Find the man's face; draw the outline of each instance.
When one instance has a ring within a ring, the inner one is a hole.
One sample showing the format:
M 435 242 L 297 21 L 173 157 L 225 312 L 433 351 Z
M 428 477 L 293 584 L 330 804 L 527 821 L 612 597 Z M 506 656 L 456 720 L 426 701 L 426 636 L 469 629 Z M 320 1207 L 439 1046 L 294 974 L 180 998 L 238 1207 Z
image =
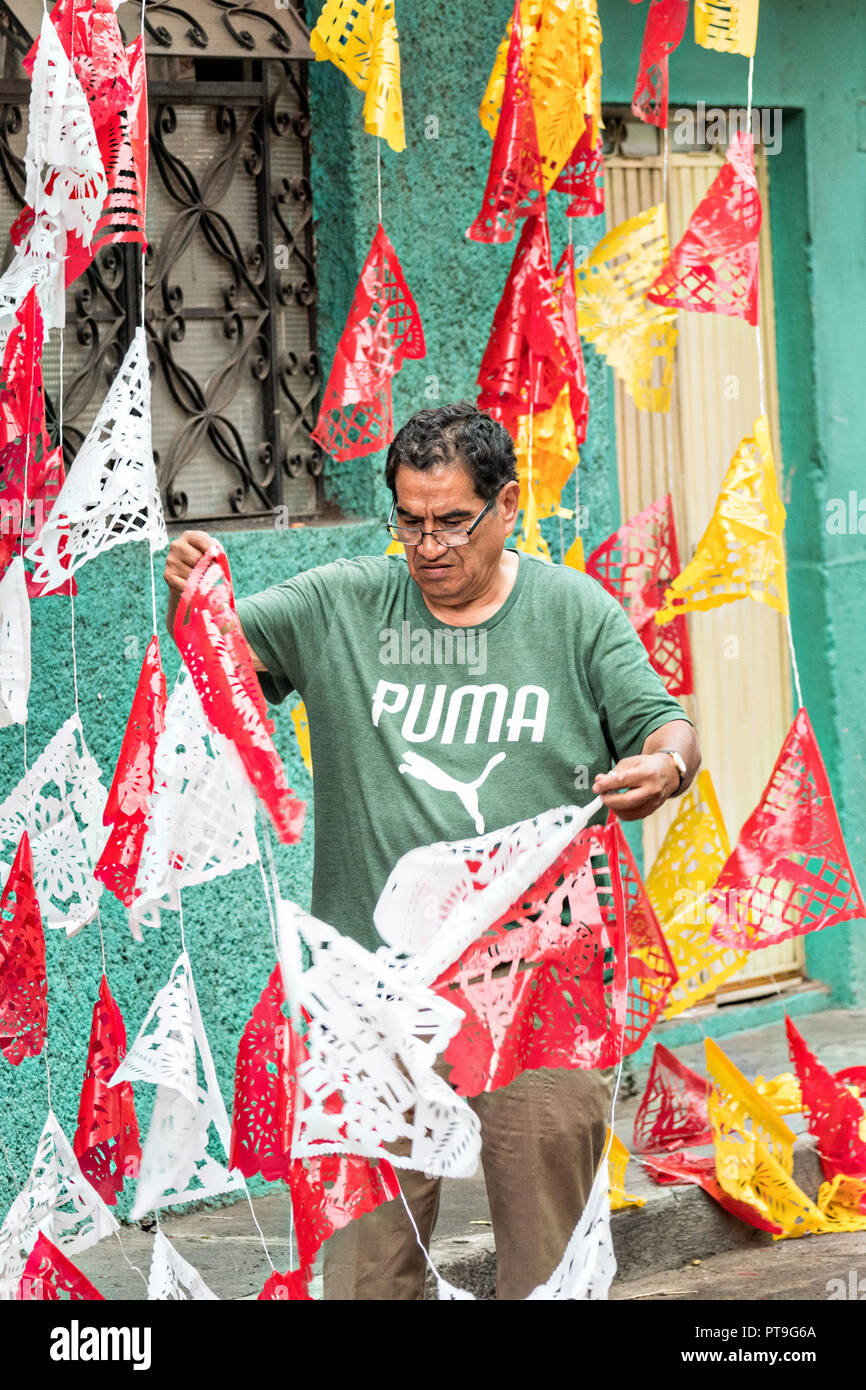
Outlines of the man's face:
M 504 545 L 513 528 L 517 512 L 518 484 L 512 481 L 502 488 L 493 507 L 483 518 L 467 544 L 457 547 L 442 547 L 431 535 L 425 535 L 419 545 L 405 547 L 410 574 L 422 592 L 434 605 L 458 606 L 484 593 L 501 562 Z M 467 529 L 486 505 L 486 499 L 477 495 L 470 473 L 460 463 L 431 470 L 417 470 L 403 465 L 398 468 L 395 477 L 396 501 L 394 520 L 401 525 L 417 525 L 427 532 L 442 528 Z

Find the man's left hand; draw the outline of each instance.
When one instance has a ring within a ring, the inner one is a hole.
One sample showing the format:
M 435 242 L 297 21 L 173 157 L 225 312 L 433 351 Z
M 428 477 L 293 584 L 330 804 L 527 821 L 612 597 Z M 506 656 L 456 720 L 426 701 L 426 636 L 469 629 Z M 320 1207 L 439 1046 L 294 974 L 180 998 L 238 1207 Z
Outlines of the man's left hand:
M 622 759 L 610 772 L 595 777 L 592 789 L 595 794 L 600 796 L 603 803 L 621 819 L 627 821 L 643 819 L 657 810 L 678 789 L 680 777 L 672 758 L 666 753 L 649 753 Z

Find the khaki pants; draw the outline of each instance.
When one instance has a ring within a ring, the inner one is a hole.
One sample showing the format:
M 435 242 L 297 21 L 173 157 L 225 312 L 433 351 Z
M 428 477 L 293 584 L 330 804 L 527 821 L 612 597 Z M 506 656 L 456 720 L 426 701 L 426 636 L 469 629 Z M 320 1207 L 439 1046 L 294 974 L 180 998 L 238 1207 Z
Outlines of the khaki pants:
M 586 1202 L 603 1149 L 609 1115 L 613 1070 L 555 1070 L 526 1071 L 507 1087 L 468 1099 L 481 1124 L 481 1154 L 497 1255 L 497 1298 L 519 1300 L 549 1278 L 561 1259 Z M 324 1295 L 326 1300 L 417 1300 L 423 1298 L 427 1265 L 399 1197 L 350 1223 L 326 1242 L 324 1250 Z M 441 1180 L 402 1168 L 396 1172 L 425 1247 L 429 1248 L 439 1208 Z

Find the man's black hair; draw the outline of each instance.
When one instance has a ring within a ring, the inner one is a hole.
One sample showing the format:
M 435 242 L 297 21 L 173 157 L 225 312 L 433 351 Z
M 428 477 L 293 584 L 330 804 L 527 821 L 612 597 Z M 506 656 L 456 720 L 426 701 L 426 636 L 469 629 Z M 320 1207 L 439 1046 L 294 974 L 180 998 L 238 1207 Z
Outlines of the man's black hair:
M 513 441 L 504 427 L 470 401 L 464 400 L 417 412 L 405 423 L 389 446 L 385 468 L 385 482 L 396 499 L 395 478 L 398 467 L 405 466 L 422 471 L 460 463 L 466 468 L 472 478 L 476 494 L 486 500 L 497 495 L 504 483 L 517 479 L 516 456 Z

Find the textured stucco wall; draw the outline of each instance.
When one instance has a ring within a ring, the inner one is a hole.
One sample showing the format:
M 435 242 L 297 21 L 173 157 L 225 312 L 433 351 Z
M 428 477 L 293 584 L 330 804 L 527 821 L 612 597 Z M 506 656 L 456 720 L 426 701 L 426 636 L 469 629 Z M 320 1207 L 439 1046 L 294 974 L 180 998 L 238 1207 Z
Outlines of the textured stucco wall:
M 784 463 L 788 479 L 792 612 L 806 698 L 824 749 L 850 847 L 866 880 L 866 825 L 862 803 L 863 736 L 859 724 L 866 651 L 857 585 L 864 552 L 861 538 L 828 536 L 823 525 L 825 500 L 857 487 L 866 402 L 856 389 L 857 287 L 862 290 L 863 155 L 856 150 L 857 47 L 862 48 L 862 19 L 854 0 L 834 6 L 832 25 L 805 3 L 762 0 L 754 103 L 794 108 L 771 177 Z M 509 3 L 457 3 L 445 14 L 418 0 L 403 0 L 399 8 L 408 150 L 399 157 L 383 149 L 383 217 L 421 311 L 429 348 L 425 361 L 407 363 L 393 388 L 396 422 L 433 400 L 431 376 L 438 378 L 439 401 L 474 394 L 475 373 L 513 250 L 468 243 L 463 233 L 480 204 L 490 145 L 476 118 L 477 105 Z M 312 67 L 314 205 L 318 221 L 320 351 L 327 370 L 376 221 L 376 148 L 361 126 L 361 97 L 329 64 Z M 88 743 L 110 781 L 149 631 L 149 577 L 145 547 L 130 544 L 91 563 L 81 574 L 76 611 L 81 712 Z M 186 940 L 220 1080 L 228 1099 L 239 1034 L 272 965 L 260 876 L 249 870 L 184 894 Z M 328 469 L 327 492 L 355 521 L 339 526 L 227 534 L 223 537 L 239 594 L 340 555 L 381 552 L 386 501 L 379 457 Z M 49 1053 L 55 1111 L 71 1139 L 101 961 L 96 924 L 69 941 L 52 932 L 48 943 L 50 998 Z M 155 992 L 165 982 L 180 945 L 177 916 L 166 912 L 161 929 L 135 946 L 116 900 L 104 894 L 102 910 L 109 978 L 133 1037 Z M 34 674 L 28 742 L 31 761 L 73 707 L 68 599 L 52 598 L 34 603 Z M 581 466 L 581 501 L 589 507 L 588 544 L 596 545 L 619 521 L 608 371 L 587 352 L 593 409 Z M 27 1171 L 45 1114 L 45 1062 L 38 1058 L 15 1069 L 0 1065 L 0 1135 L 20 1180 Z M 697 50 L 689 36 L 672 62 L 672 102 L 745 103 L 746 61 Z M 810 972 L 832 984 L 836 1003 L 866 999 L 866 958 L 859 924 L 833 929 L 808 944 Z M 644 12 L 616 0 L 603 0 L 605 101 L 628 102 L 633 84 Z M 283 892 L 308 902 L 312 825 L 299 848 L 279 852 Z M 295 748 L 288 714 L 277 715 L 277 742 L 296 790 L 308 794 L 312 787 Z M 23 768 L 20 730 L 0 733 L 0 791 L 11 789 Z M 555 257 L 566 240 L 565 219 L 557 205 L 550 220 Z M 0 1154 L 0 1206 L 13 1195 L 13 1181 Z M 592 246 L 601 227 L 583 224 L 574 240 Z M 167 639 L 163 644 L 170 681 L 178 663 Z M 438 118 L 438 139 L 427 138 L 430 116 Z M 558 523 L 546 527 L 556 554 Z

